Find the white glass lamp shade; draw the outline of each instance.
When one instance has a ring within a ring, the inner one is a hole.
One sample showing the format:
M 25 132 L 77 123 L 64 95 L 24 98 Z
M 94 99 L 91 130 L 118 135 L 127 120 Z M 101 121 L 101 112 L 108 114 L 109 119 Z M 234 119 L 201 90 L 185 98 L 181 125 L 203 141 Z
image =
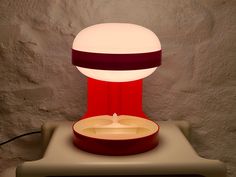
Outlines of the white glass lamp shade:
M 161 63 L 161 45 L 157 36 L 150 30 L 141 26 L 127 23 L 105 23 L 88 27 L 78 33 L 74 40 L 72 48 L 72 62 L 78 69 L 81 73 L 88 77 L 98 80 L 113 82 L 123 82 L 132 81 L 144 78 L 152 74 Z

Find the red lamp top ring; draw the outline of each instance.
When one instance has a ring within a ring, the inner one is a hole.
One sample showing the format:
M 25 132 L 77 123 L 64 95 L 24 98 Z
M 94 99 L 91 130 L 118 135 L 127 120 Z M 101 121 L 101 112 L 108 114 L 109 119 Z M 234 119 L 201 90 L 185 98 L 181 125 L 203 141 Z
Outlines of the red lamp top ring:
M 97 53 L 93 53 L 89 52 L 79 51 L 72 49 L 72 63 L 77 66 L 94 69 L 113 70 L 130 70 L 143 69 L 156 67 L 161 65 L 161 50 L 152 52 L 145 53 L 123 54 L 119 54 Z

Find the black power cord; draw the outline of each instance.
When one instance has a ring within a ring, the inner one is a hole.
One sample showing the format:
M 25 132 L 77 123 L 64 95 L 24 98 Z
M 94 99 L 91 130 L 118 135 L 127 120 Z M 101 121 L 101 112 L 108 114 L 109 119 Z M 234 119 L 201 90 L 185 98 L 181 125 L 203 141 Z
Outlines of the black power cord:
M 41 133 L 41 131 L 32 131 L 34 132 L 30 132 L 19 135 L 8 140 L 0 143 L 0 147 L 1 146 L 5 144 L 15 140 L 22 137 L 29 135 Z

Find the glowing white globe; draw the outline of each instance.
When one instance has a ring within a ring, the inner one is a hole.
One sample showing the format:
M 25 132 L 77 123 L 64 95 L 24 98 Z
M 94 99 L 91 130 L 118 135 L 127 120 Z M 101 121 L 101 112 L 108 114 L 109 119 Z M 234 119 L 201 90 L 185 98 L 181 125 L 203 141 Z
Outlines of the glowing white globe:
M 88 27 L 79 32 L 75 38 L 73 44 L 72 49 L 75 55 L 72 54 L 72 61 L 74 59 L 76 66 L 81 73 L 88 77 L 99 80 L 113 82 L 123 82 L 132 81 L 144 78 L 153 73 L 159 65 L 157 64 L 161 59 L 161 45 L 159 39 L 153 32 L 148 29 L 138 25 L 125 23 L 105 23 L 103 24 L 99 24 Z M 88 61 L 82 57 L 87 55 L 89 54 L 88 60 L 91 59 L 91 61 Z M 103 56 L 108 58 L 102 62 Z M 132 60 L 128 59 L 132 56 Z M 138 57 L 136 62 L 136 56 Z M 99 63 L 101 59 L 102 63 Z

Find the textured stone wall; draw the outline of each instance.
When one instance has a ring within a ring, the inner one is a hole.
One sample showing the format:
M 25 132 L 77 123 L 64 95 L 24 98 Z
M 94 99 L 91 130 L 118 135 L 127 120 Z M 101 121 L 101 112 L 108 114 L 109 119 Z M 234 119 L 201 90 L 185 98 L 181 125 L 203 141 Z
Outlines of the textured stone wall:
M 39 129 L 44 122 L 50 120 L 74 120 L 80 117 L 86 111 L 86 79 L 71 64 L 70 58 L 72 41 L 76 34 L 82 29 L 93 24 L 107 22 L 127 22 L 142 25 L 154 31 L 160 38 L 163 50 L 163 64 L 156 72 L 144 80 L 143 103 L 144 110 L 152 119 L 163 120 L 187 120 L 192 124 L 191 140 L 194 147 L 201 156 L 213 159 L 218 159 L 226 163 L 229 177 L 236 176 L 236 71 L 236 1 L 231 0 L 197 1 L 145 0 L 147 1 L 127 0 L 120 1 L 114 0 L 87 1 L 75 0 L 47 0 L 43 1 L 11 0 L 0 0 L 0 7 L 0 140 L 3 141 L 22 133 Z M 40 135 L 31 135 L 0 147 L 0 171 L 26 160 L 31 160 L 39 158 Z

